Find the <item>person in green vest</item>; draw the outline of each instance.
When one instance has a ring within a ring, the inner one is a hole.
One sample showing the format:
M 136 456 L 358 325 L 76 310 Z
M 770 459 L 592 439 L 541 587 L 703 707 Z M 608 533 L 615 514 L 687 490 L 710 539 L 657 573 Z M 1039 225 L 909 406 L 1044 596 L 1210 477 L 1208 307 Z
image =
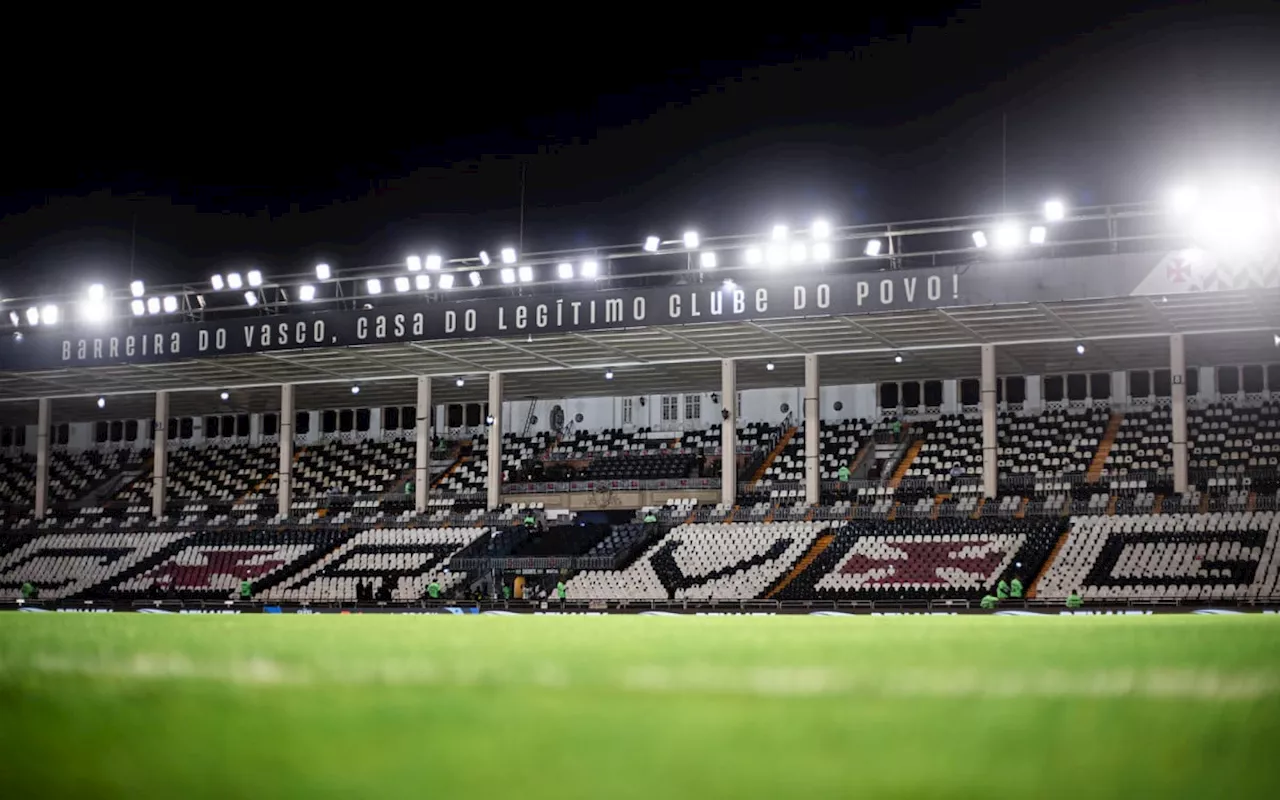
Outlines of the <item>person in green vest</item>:
M 240 582 L 240 599 L 246 602 L 250 601 L 252 592 L 252 583 L 247 577 Z
M 850 479 L 851 472 L 846 464 L 842 464 L 838 471 L 838 480 L 842 483 L 847 483 Z
M 645 512 L 645 514 L 642 521 L 646 524 L 656 524 L 658 520 L 656 516 L 652 510 L 650 510 Z
M 415 485 L 413 481 L 406 481 L 404 488 L 404 494 L 408 496 L 409 495 L 413 495 L 415 490 Z
M 1078 609 L 1082 607 L 1083 601 L 1081 596 L 1078 590 L 1072 590 L 1072 591 L 1066 600 L 1066 607 L 1070 609 Z
M 511 587 L 507 584 L 504 583 L 502 587 L 502 596 L 504 600 L 509 600 L 511 596 Z
M 439 583 L 434 578 L 427 588 L 427 593 L 429 598 L 434 600 L 439 599 L 441 590 Z
M 1009 598 L 1009 586 L 1005 579 L 1002 577 L 997 584 L 996 597 L 1000 600 L 1004 600 Z
M 902 424 L 900 420 L 894 419 L 892 422 L 892 431 L 895 438 L 901 434 Z
M 32 599 L 37 593 L 37 591 L 32 583 L 28 581 L 23 583 L 21 589 L 21 593 L 24 600 Z
M 987 610 L 995 609 L 998 604 L 997 598 L 988 593 L 980 600 L 980 608 Z
M 1010 582 L 1010 597 L 1014 599 L 1021 599 L 1023 596 L 1023 585 L 1017 576 L 1014 576 Z
M 532 511 L 526 511 L 523 521 L 524 526 L 528 529 L 531 530 L 537 527 L 537 521 Z
M 561 580 L 557 583 L 556 590 L 557 596 L 563 605 L 564 600 L 565 601 L 567 592 L 565 583 Z

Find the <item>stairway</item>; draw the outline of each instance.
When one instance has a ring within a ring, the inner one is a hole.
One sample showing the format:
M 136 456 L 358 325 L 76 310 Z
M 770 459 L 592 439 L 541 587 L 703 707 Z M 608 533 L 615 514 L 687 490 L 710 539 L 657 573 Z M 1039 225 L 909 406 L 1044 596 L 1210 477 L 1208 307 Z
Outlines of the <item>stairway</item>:
M 889 482 L 889 486 L 896 489 L 911 466 L 924 444 L 924 440 L 922 438 L 914 440 L 906 451 L 896 467 L 894 473 Z
M 971 519 L 981 519 L 983 508 L 986 502 L 986 498 L 984 497 L 979 499 L 977 506 L 971 516 Z
M 774 461 L 783 451 L 797 432 L 798 428 L 794 426 L 789 426 L 782 435 L 773 449 L 757 469 L 753 475 L 749 485 L 749 490 L 754 490 L 761 479 L 762 480 L 768 469 Z
M 458 469 L 460 465 L 468 460 L 468 456 L 458 456 L 448 468 L 439 475 L 431 485 L 432 490 L 437 488 L 441 483 Z
M 1112 494 L 1109 498 L 1105 514 L 1108 516 L 1115 516 L 1118 501 L 1118 497 Z
M 1165 497 L 1164 495 L 1158 495 L 1155 499 L 1152 509 L 1152 515 L 1160 515 L 1162 512 L 1162 508 Z
M 1026 516 L 1027 510 L 1030 504 L 1029 498 L 1022 498 L 1019 508 L 1014 515 L 1014 519 L 1024 519 Z
M 944 495 L 940 494 L 935 496 L 935 501 L 929 517 L 932 520 L 937 520 L 940 515 L 940 511 L 941 507 L 946 500 L 950 499 L 951 495 Z
M 1202 494 L 1199 506 L 1198 513 L 1203 514 L 1208 513 L 1211 499 L 1208 491 L 1202 492 Z
M 835 538 L 835 534 L 824 534 L 817 539 L 809 550 L 785 576 L 765 595 L 765 599 L 771 599 L 779 593 L 797 577 L 804 572 L 831 543 Z
M 1123 422 L 1123 413 L 1116 412 L 1111 414 L 1107 428 L 1088 470 L 1087 475 L 1087 482 L 1093 484 L 1099 481 L 1108 456 L 1114 444 L 1116 436 Z
M 1027 593 L 1027 598 L 1035 598 L 1038 584 L 1056 560 L 1060 552 L 1064 547 L 1071 532 L 1069 527 L 1059 538 L 1039 572 L 1031 583 Z
M 244 503 L 251 495 L 262 493 L 263 489 L 273 480 L 277 481 L 278 486 L 279 471 L 269 474 L 253 487 L 250 491 L 239 497 L 234 502 L 237 504 Z M 305 446 L 295 448 L 291 462 L 290 470 L 291 476 L 296 473 L 296 468 L 300 458 L 308 450 Z
M 1251 491 L 1249 493 L 1246 507 L 1246 511 L 1251 512 L 1256 509 L 1257 492 Z

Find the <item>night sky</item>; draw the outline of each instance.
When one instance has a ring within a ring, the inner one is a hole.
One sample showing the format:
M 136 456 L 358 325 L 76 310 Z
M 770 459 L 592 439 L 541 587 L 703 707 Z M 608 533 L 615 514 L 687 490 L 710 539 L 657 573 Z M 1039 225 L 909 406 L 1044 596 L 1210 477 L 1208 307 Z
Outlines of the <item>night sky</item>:
M 894 16 L 858 14 L 857 7 L 776 9 L 847 32 L 841 35 L 758 34 L 738 29 L 770 22 L 763 11 L 719 12 L 715 18 L 645 17 L 640 8 L 618 7 L 581 20 L 552 6 L 505 34 L 491 30 L 501 6 L 468 8 L 468 17 L 386 18 L 367 28 L 340 18 L 288 22 L 283 31 L 235 21 L 174 20 L 168 29 L 122 20 L 58 38 L 55 49 L 8 53 L 7 59 L 38 57 L 38 64 L 7 62 L 4 133 L 8 158 L 0 175 L 0 297 L 74 289 L 93 279 L 121 286 L 129 280 L 132 229 L 136 219 L 136 275 L 151 282 L 202 281 L 213 271 L 258 266 L 269 274 L 302 271 L 323 258 L 336 266 L 395 262 L 431 246 L 452 257 L 516 243 L 522 164 L 526 169 L 525 250 L 636 242 L 654 230 L 672 238 L 689 225 L 709 235 L 764 230 L 779 217 L 801 224 L 820 213 L 839 223 L 889 221 L 999 211 L 1002 199 L 1002 119 L 1007 118 L 1007 203 L 1027 207 L 1057 193 L 1078 204 L 1150 200 L 1184 177 L 1235 165 L 1280 175 L 1280 17 L 1275 3 L 1065 4 L 1017 1 L 936 8 L 893 3 Z

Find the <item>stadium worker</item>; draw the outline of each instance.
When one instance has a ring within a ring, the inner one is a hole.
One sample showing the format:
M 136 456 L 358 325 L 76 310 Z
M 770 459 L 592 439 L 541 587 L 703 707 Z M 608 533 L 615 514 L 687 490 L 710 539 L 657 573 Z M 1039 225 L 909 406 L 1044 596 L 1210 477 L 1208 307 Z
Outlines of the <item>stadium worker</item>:
M 502 597 L 504 601 L 511 599 L 511 588 L 509 584 L 503 583 L 502 588 Z
M 980 600 L 980 608 L 988 610 L 995 609 L 998 604 L 997 598 L 988 593 Z
M 528 510 L 525 514 L 523 521 L 524 526 L 531 532 L 537 528 L 537 519 L 532 510 Z
M 1078 589 L 1074 589 L 1066 599 L 1066 607 L 1070 609 L 1078 609 L 1082 607 L 1083 601 Z
M 563 580 L 557 582 L 556 590 L 556 594 L 561 604 L 565 603 L 567 591 L 566 586 Z
M 406 481 L 404 488 L 404 493 L 406 496 L 410 496 L 414 494 L 415 490 L 415 485 L 413 481 Z
M 21 589 L 22 598 L 26 600 L 34 599 L 39 595 L 35 585 L 28 581 L 22 584 Z
M 252 591 L 252 584 L 247 575 L 240 583 L 240 600 L 244 602 L 250 602 Z
M 658 518 L 652 509 L 647 509 L 643 517 L 644 531 L 645 537 L 652 535 L 656 529 L 658 521 Z
M 997 585 L 997 592 L 996 596 L 998 600 L 1005 600 L 1009 598 L 1009 585 L 1002 576 Z
M 1023 596 L 1023 585 L 1019 578 L 1015 575 L 1010 582 L 1010 597 L 1014 599 L 1021 599 Z
M 841 484 L 847 484 L 850 479 L 851 472 L 850 471 L 847 464 L 841 464 L 841 465 L 838 471 L 838 479 Z M 843 490 L 846 487 L 842 486 Z
M 433 600 L 436 600 L 440 598 L 441 588 L 438 582 L 434 578 L 427 588 L 428 597 Z

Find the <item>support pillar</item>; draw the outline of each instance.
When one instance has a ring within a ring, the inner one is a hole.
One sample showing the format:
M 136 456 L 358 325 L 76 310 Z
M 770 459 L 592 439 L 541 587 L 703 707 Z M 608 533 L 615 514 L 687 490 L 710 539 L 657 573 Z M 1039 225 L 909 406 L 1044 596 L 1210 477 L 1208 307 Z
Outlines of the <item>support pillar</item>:
M 997 385 L 995 354 L 995 346 L 990 344 L 982 344 L 981 349 L 981 377 L 980 382 L 982 413 L 982 427 L 983 455 L 982 462 L 983 496 L 989 500 L 997 495 L 998 485 Z
M 282 384 L 281 389 L 281 400 L 279 448 L 278 491 L 278 514 L 283 517 L 287 517 L 291 514 L 292 498 L 292 470 L 294 454 L 294 427 L 296 418 L 295 401 L 295 387 L 291 384 Z
M 164 518 L 167 487 L 167 452 L 169 432 L 169 394 L 167 390 L 156 391 L 155 402 L 155 416 L 153 428 L 153 460 L 152 515 L 156 520 Z
M 805 486 L 805 502 L 809 505 L 817 505 L 820 501 L 820 394 L 819 356 L 815 354 L 808 354 L 804 356 L 805 379 L 805 389 L 803 407 L 805 431 L 804 448 Z
M 48 505 L 50 437 L 51 417 L 51 400 L 47 398 L 39 398 L 38 405 L 37 448 L 35 495 L 34 501 L 35 517 L 39 520 L 46 516 Z
M 502 419 L 503 376 L 500 372 L 489 373 L 489 415 L 493 420 L 493 424 L 488 427 L 487 482 L 487 508 L 491 511 L 496 509 L 501 503 L 502 475 L 503 468 L 501 455 L 503 430 Z
M 726 358 L 722 363 L 721 405 L 722 409 L 721 474 L 721 503 L 729 509 L 735 505 L 737 476 L 736 468 L 737 422 L 737 414 L 736 361 Z
M 430 482 L 429 461 L 432 441 L 431 432 L 432 407 L 431 394 L 431 380 L 429 376 L 418 376 L 417 383 L 416 418 L 415 423 L 416 441 L 414 483 L 415 510 L 416 514 L 424 514 L 427 508 L 428 490 Z
M 1185 347 L 1183 334 L 1172 334 L 1170 340 L 1172 406 L 1171 410 L 1172 424 L 1171 434 L 1174 483 L 1174 491 L 1178 493 L 1186 493 L 1189 487 L 1188 470 L 1186 399 L 1186 378 Z

